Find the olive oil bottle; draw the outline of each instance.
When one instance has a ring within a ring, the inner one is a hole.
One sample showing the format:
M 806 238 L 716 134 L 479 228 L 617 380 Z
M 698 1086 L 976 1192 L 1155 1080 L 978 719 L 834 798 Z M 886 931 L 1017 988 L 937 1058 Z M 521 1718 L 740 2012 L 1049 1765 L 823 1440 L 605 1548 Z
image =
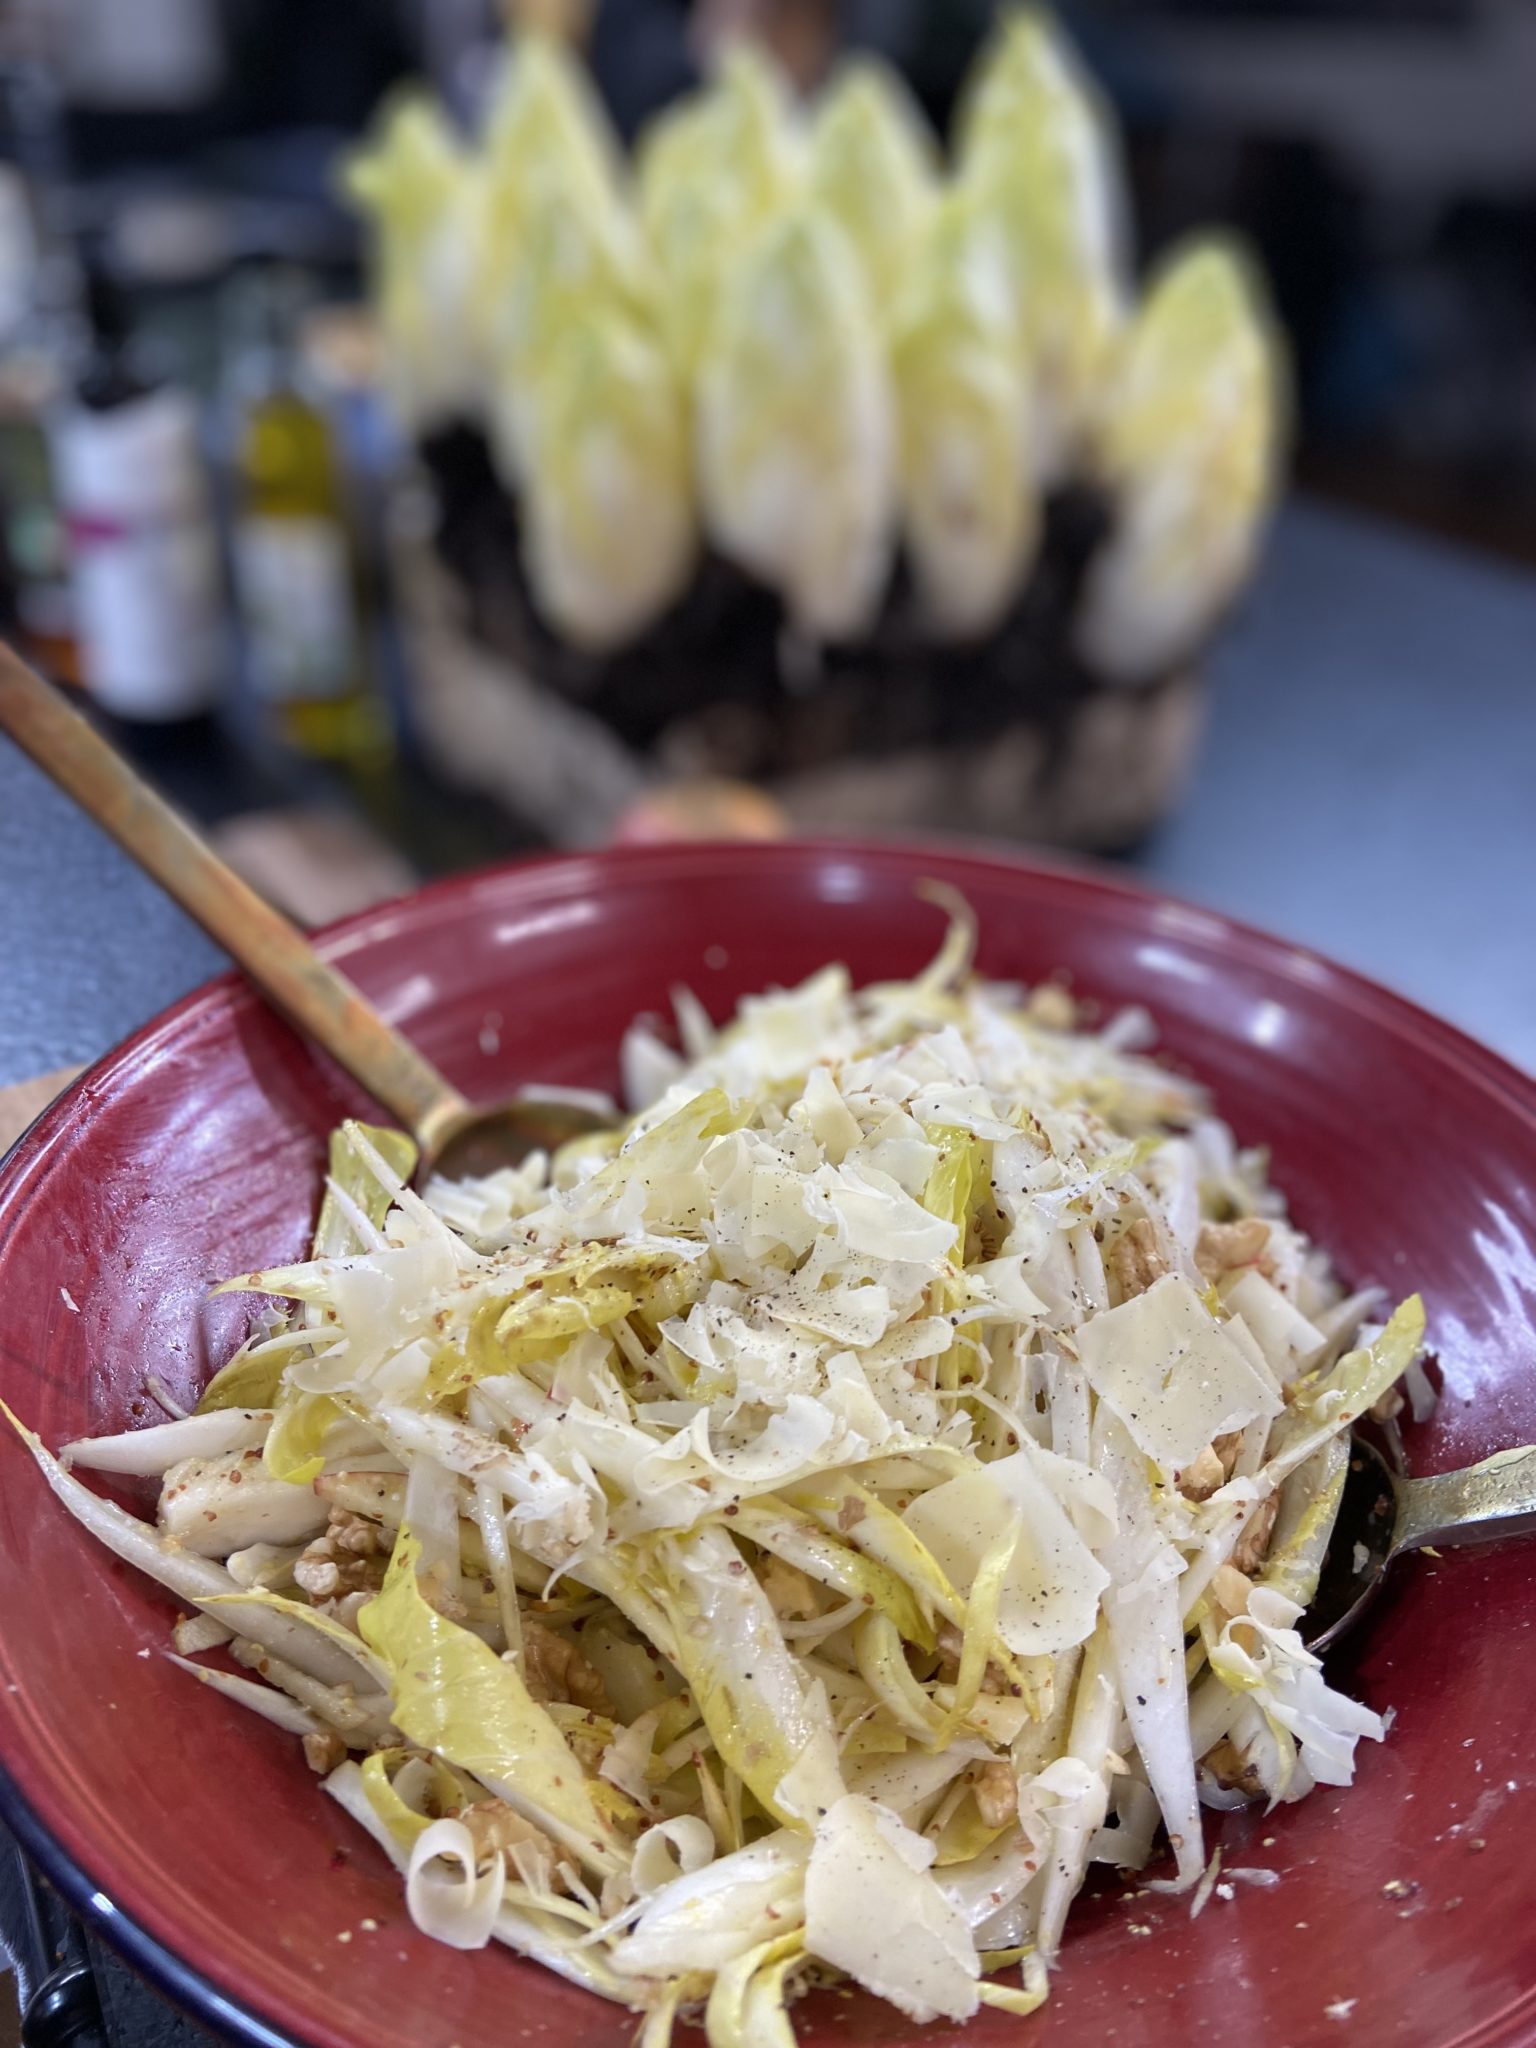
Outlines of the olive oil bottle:
M 382 766 L 392 752 L 391 720 L 368 647 L 361 548 L 348 506 L 340 446 L 327 414 L 307 387 L 294 338 L 303 295 L 296 277 L 265 267 L 237 279 L 232 304 L 235 343 L 229 375 L 234 414 L 230 447 L 231 537 L 234 576 L 254 689 L 279 739 L 297 752 L 365 772 Z

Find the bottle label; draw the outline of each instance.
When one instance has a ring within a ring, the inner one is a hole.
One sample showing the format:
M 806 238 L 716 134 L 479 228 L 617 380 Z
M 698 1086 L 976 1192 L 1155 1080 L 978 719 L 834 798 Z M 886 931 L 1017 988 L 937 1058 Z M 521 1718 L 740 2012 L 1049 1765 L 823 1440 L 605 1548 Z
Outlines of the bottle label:
M 210 528 L 196 525 L 115 527 L 72 521 L 76 595 L 88 686 L 106 709 L 120 717 L 153 721 L 194 715 L 208 709 L 214 698 L 221 654 L 217 609 L 218 561 Z
M 333 700 L 357 684 L 357 644 L 346 544 L 343 534 L 331 521 L 320 518 L 246 516 L 235 534 L 235 565 L 257 691 L 270 702 Z
M 197 437 L 197 412 L 185 393 L 167 389 L 99 414 L 77 407 L 56 419 L 54 452 L 69 541 L 83 669 L 88 687 L 107 710 L 124 718 L 154 720 L 193 715 L 213 704 L 225 658 L 218 555 Z

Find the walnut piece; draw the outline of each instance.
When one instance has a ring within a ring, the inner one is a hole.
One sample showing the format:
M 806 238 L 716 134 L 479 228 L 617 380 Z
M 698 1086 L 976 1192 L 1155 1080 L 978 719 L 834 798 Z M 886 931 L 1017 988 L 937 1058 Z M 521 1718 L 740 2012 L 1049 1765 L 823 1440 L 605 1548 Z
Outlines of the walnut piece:
M 974 1795 L 981 1820 L 988 1828 L 1000 1828 L 1013 1818 L 1017 1811 L 1017 1779 L 1011 1766 L 1001 1761 L 992 1761 L 982 1766 L 974 1782 Z
M 1201 1450 L 1190 1464 L 1179 1471 L 1176 1482 L 1179 1491 L 1184 1497 L 1193 1501 L 1206 1501 L 1224 1483 L 1227 1476 L 1221 1457 L 1213 1445 L 1208 1445 Z
M 821 1612 L 821 1604 L 816 1585 L 805 1573 L 775 1556 L 769 1555 L 763 1559 L 759 1574 L 760 1583 L 779 1620 L 812 1618 Z
M 489 1797 L 468 1807 L 458 1816 L 472 1837 L 478 1860 L 485 1861 L 498 1852 L 505 1853 L 525 1844 L 547 1853 L 552 1864 L 557 1860 L 553 1844 L 536 1826 L 526 1820 L 503 1801 Z
M 1108 1272 L 1116 1284 L 1121 1302 L 1143 1293 L 1168 1271 L 1167 1263 L 1158 1250 L 1153 1226 L 1148 1218 L 1142 1217 L 1131 1223 L 1110 1248 L 1106 1261 Z
M 440 1561 L 419 1573 L 418 1586 L 423 1598 L 444 1618 L 462 1625 L 469 1617 L 469 1609 L 461 1595 L 456 1575 L 452 1586 L 447 1582 L 448 1568 L 444 1562 Z
M 376 1591 L 383 1585 L 389 1542 L 377 1525 L 342 1508 L 331 1507 L 326 1531 L 309 1543 L 292 1570 L 295 1583 L 314 1600 L 334 1599 L 345 1594 Z
M 303 1735 L 302 1743 L 305 1759 L 312 1771 L 321 1776 L 328 1775 L 347 1759 L 347 1748 L 340 1735 L 328 1729 Z
M 1206 1597 L 1217 1626 L 1222 1627 L 1229 1621 L 1247 1613 L 1252 1582 L 1243 1571 L 1230 1564 L 1223 1564 L 1213 1575 Z
M 1046 982 L 1038 985 L 1030 992 L 1026 1005 L 1026 1013 L 1032 1022 L 1049 1030 L 1070 1031 L 1075 1027 L 1077 1019 L 1077 1005 L 1069 991 L 1057 983 Z
M 1267 1553 L 1278 1510 L 1278 1495 L 1272 1493 L 1255 1509 L 1232 1553 L 1230 1562 L 1238 1571 L 1251 1575 L 1263 1561 Z
M 935 1676 L 940 1682 L 953 1683 L 958 1679 L 964 1643 L 963 1633 L 955 1623 L 945 1621 L 939 1625 L 936 1638 L 939 1661 Z M 981 1689 L 1004 1697 L 1015 1693 L 1016 1689 L 997 1662 L 988 1660 Z
M 586 1711 L 612 1719 L 615 1712 L 599 1673 L 574 1644 L 537 1619 L 525 1616 L 523 1620 L 523 1676 L 531 1697 L 539 1703 L 568 1702 Z
M 358 1614 L 376 1595 L 376 1590 L 370 1588 L 342 1594 L 336 1597 L 319 1600 L 313 1603 L 317 1611 L 323 1613 L 347 1629 L 360 1634 L 358 1626 Z
M 1263 1790 L 1256 1767 L 1240 1753 L 1230 1738 L 1226 1737 L 1216 1744 L 1202 1760 L 1205 1767 L 1221 1786 L 1257 1797 Z
M 1256 1266 L 1267 1273 L 1273 1273 L 1273 1261 L 1265 1255 L 1271 1228 L 1260 1218 L 1248 1217 L 1232 1222 L 1202 1224 L 1196 1246 L 1195 1262 L 1202 1275 L 1213 1283 L 1229 1272 L 1245 1266 Z
M 1236 1430 L 1218 1436 L 1213 1441 L 1211 1448 L 1221 1461 L 1225 1480 L 1232 1477 L 1242 1445 L 1244 1431 Z

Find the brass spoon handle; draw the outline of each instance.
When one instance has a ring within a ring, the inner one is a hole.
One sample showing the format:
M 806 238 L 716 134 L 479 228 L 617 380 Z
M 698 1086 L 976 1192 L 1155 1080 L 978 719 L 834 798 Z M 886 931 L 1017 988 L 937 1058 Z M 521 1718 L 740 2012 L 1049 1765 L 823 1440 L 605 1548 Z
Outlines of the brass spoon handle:
M 1403 1486 L 1393 1545 L 1394 1551 L 1419 1548 L 1426 1544 L 1449 1546 L 1495 1540 L 1536 1530 L 1536 1446 L 1526 1445 L 1498 1453 L 1464 1470 L 1410 1480 Z
M 441 1074 L 372 1008 L 345 977 L 318 955 L 300 931 L 228 867 L 210 848 L 55 691 L 0 641 L 0 727 L 219 943 L 274 1005 L 324 1050 L 431 1153 L 469 1106 Z

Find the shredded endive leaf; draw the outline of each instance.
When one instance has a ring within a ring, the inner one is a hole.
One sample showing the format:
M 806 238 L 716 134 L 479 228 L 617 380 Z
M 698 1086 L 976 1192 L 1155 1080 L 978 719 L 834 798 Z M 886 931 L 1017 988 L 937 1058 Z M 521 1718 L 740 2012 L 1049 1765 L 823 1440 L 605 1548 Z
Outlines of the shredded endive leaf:
M 474 1634 L 438 1613 L 423 1596 L 417 1581 L 418 1545 L 408 1529 L 401 1527 L 383 1591 L 359 1611 L 358 1624 L 364 1639 L 388 1670 L 396 1724 L 412 1742 L 473 1774 L 556 1834 L 586 1864 L 603 1873 L 619 1864 L 618 1832 L 610 1816 L 617 1795 L 589 1779 L 550 1716 L 533 1701 L 517 1672 Z

